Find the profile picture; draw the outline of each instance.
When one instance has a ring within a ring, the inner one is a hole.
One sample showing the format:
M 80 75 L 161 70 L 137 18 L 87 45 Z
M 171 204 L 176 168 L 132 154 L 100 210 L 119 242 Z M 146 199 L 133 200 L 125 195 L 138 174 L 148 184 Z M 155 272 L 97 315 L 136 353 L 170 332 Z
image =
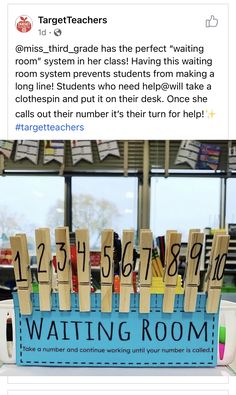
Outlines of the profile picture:
M 16 21 L 16 27 L 18 31 L 22 33 L 26 33 L 30 31 L 32 28 L 32 21 L 30 17 L 26 15 L 25 15 L 18 17 Z

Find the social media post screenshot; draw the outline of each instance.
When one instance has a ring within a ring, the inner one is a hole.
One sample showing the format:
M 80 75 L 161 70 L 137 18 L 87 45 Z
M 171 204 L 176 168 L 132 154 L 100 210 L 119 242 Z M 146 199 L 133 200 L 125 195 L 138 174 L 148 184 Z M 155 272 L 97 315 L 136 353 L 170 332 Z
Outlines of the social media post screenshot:
M 126 394 L 137 392 L 144 394 L 158 390 L 162 394 L 232 395 L 236 382 L 236 343 L 234 334 L 236 321 L 236 212 L 235 208 L 236 178 L 236 144 L 233 99 L 235 90 L 234 31 L 235 1 L 210 0 L 205 4 L 193 1 L 165 3 L 124 0 L 121 5 L 116 0 L 83 2 L 55 0 L 3 0 L 0 4 L 1 23 L 0 124 L 0 384 L 4 395 L 18 395 L 26 391 L 35 395 L 60 393 L 103 391 Z
M 222 4 L 135 4 L 77 5 L 59 4 L 55 5 L 45 4 L 8 4 L 7 93 L 7 126 L 2 132 L 4 138 L 17 139 L 21 138 L 28 139 L 109 139 L 113 137 L 120 139 L 161 139 L 189 138 L 228 139 L 228 4 Z

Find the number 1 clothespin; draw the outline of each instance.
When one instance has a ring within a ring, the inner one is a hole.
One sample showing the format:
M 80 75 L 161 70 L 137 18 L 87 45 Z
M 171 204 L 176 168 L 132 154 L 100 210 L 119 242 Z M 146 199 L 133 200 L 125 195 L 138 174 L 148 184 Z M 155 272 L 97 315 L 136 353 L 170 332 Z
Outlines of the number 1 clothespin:
M 35 230 L 36 249 L 37 263 L 37 270 L 39 286 L 39 299 L 40 311 L 51 311 L 51 297 L 52 283 L 51 285 L 52 277 L 52 269 L 51 265 L 52 259 L 51 253 L 50 228 L 40 228 Z
M 141 229 L 140 232 L 140 275 L 140 298 L 139 313 L 150 313 L 150 290 L 152 278 L 152 243 L 153 241 L 152 236 L 152 232 L 149 230 Z
M 168 313 L 172 313 L 174 309 L 175 294 L 178 276 L 178 271 L 179 257 L 181 246 L 181 233 L 172 232 L 174 233 L 169 233 L 168 242 L 166 251 L 167 251 L 165 262 L 165 287 L 163 301 L 163 312 Z
M 90 259 L 89 238 L 89 234 L 88 229 L 77 229 L 75 233 L 76 237 L 76 243 L 77 265 L 78 281 L 79 303 L 79 308 L 81 312 L 86 312 L 90 311 L 91 307 L 90 295 L 91 293 L 91 274 Z
M 19 236 L 10 237 L 10 241 L 12 253 L 14 269 L 15 278 L 17 287 L 19 303 L 20 311 L 22 315 L 32 315 L 31 289 L 31 281 L 29 280 L 30 276 L 29 258 L 28 249 L 26 253 L 25 245 L 23 235 Z
M 194 312 L 196 307 L 197 295 L 200 277 L 200 265 L 202 252 L 203 248 L 203 244 L 204 234 L 198 230 L 192 229 L 194 230 L 190 230 L 189 235 L 187 252 L 187 256 L 186 258 L 187 264 L 185 280 L 185 284 L 184 311 L 187 312 Z
M 70 252 L 70 248 L 69 231 L 68 227 L 60 227 L 55 229 L 56 252 L 57 270 L 58 283 L 59 303 L 59 310 L 71 310 L 71 275 Z
M 32 291 L 32 278 L 30 268 L 30 258 L 28 249 L 28 245 L 27 238 L 26 234 L 22 233 L 17 234 L 15 235 L 21 237 L 22 241 L 23 252 L 25 257 L 25 261 L 26 261 L 29 268 L 28 272 L 29 288 L 31 293 Z
M 122 259 L 120 267 L 120 293 L 119 312 L 129 312 L 130 308 L 130 295 L 132 287 L 133 262 L 133 251 L 134 235 L 134 231 L 130 230 L 124 230 L 122 240 Z
M 215 240 L 214 251 L 212 255 L 211 268 L 208 284 L 207 290 L 206 313 L 216 313 L 218 310 L 220 301 L 221 289 L 223 281 L 224 269 L 227 257 L 230 236 L 226 235 L 221 235 L 217 234 Z
M 102 232 L 101 243 L 101 264 L 100 262 L 101 268 L 101 312 L 112 312 L 112 290 L 114 275 L 113 255 L 114 253 L 114 234 L 113 230 L 109 229 Z

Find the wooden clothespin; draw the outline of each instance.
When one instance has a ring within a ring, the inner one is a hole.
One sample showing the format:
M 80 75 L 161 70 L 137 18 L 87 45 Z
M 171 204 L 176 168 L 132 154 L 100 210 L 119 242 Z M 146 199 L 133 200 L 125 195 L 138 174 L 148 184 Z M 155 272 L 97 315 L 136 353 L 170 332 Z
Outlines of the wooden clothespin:
M 165 240 L 165 263 L 164 272 L 163 279 L 164 283 L 166 279 L 166 258 L 168 254 L 169 240 L 170 234 L 175 233 L 177 233 L 177 230 L 168 230 L 166 231 Z
M 57 270 L 58 283 L 59 303 L 59 310 L 71 310 L 71 273 L 70 252 L 70 248 L 69 231 L 68 227 L 59 227 L 55 229 L 56 252 Z
M 22 241 L 22 245 L 23 251 L 25 258 L 26 263 L 29 268 L 28 273 L 28 279 L 30 292 L 32 292 L 33 288 L 32 287 L 32 279 L 30 267 L 30 258 L 28 249 L 28 245 L 27 238 L 26 234 L 22 233 L 18 233 L 20 234 L 16 234 L 16 236 L 21 237 Z
M 124 230 L 122 240 L 122 259 L 120 267 L 120 293 L 119 312 L 129 312 L 130 308 L 130 295 L 132 288 L 133 261 L 133 252 L 134 234 L 134 230 Z
M 13 236 L 15 237 L 10 237 L 10 241 L 12 253 L 14 269 L 15 278 L 17 287 L 19 302 L 20 311 L 22 315 L 31 315 L 32 313 L 31 291 L 30 290 L 31 282 L 29 282 L 30 275 L 29 274 L 30 269 L 29 265 L 28 256 L 26 253 L 23 238 L 20 236 Z
M 52 283 L 51 285 L 52 277 L 52 265 L 51 267 L 52 260 L 51 251 L 50 228 L 40 228 L 35 230 L 36 249 L 37 263 L 37 268 L 39 287 L 39 302 L 41 311 L 51 311 L 51 297 Z
M 215 242 L 214 251 L 212 257 L 212 261 L 211 270 L 208 283 L 207 291 L 206 312 L 209 313 L 216 313 L 218 310 L 220 301 L 221 289 L 223 281 L 224 269 L 227 257 L 230 236 L 226 235 L 221 235 L 217 234 L 215 238 Z
M 168 239 L 166 259 L 165 262 L 166 271 L 165 274 L 165 288 L 163 300 L 163 312 L 168 313 L 172 313 L 174 309 L 174 304 L 176 287 L 178 278 L 178 271 L 179 257 L 181 246 L 181 233 L 169 233 Z
M 207 272 L 205 276 L 204 282 L 204 286 L 203 288 L 204 292 L 206 292 L 208 288 L 208 286 L 210 275 L 212 269 L 212 265 L 214 253 L 216 243 L 217 235 L 226 235 L 226 230 L 217 230 L 214 234 L 212 242 L 212 246 L 210 254 L 209 263 L 207 270 Z
M 140 283 L 140 300 L 139 313 L 150 313 L 150 290 L 152 278 L 152 245 L 153 239 L 151 230 L 140 229 L 140 267 L 139 271 Z
M 101 312 L 112 312 L 112 290 L 114 275 L 114 266 L 113 262 L 114 246 L 114 234 L 113 230 L 109 229 L 102 232 L 101 243 L 101 264 L 100 262 L 101 268 Z
M 201 233 L 200 230 L 193 229 L 189 231 L 188 245 L 186 258 L 187 266 L 185 276 L 185 284 L 184 311 L 187 312 L 194 312 L 196 307 L 197 293 L 200 280 L 200 268 L 201 258 L 203 247 L 204 233 Z
M 78 292 L 79 296 L 79 308 L 81 312 L 86 312 L 90 311 L 91 307 L 90 295 L 91 291 L 91 274 L 90 259 L 89 238 L 89 234 L 88 229 L 77 229 L 75 233 L 76 235 L 76 242 L 77 264 L 78 282 L 79 288 Z

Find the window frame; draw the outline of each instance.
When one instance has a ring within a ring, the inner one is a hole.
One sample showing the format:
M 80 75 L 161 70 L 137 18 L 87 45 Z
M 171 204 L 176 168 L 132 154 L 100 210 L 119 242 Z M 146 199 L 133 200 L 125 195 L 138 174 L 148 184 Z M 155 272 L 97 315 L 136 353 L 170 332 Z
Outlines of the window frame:
M 72 178 L 79 177 L 119 177 L 124 176 L 123 172 L 106 171 L 104 172 L 99 171 L 97 172 L 66 172 L 62 175 L 58 175 L 58 171 L 51 170 L 39 171 L 26 171 L 6 170 L 4 173 L 4 177 L 31 176 L 42 176 L 46 177 L 51 176 L 60 177 L 64 177 L 64 200 L 65 204 L 64 211 L 64 226 L 68 226 L 71 232 L 72 230 Z M 236 178 L 236 172 L 227 173 L 222 171 L 212 172 L 180 171 L 169 171 L 168 177 L 181 177 L 185 178 L 192 177 L 215 178 L 221 178 L 220 191 L 220 197 L 219 195 L 220 202 L 219 209 L 220 227 L 224 227 L 226 223 L 228 180 Z M 140 193 L 143 182 L 143 173 L 134 171 L 135 172 L 129 172 L 126 177 L 138 177 L 137 206 L 137 231 L 140 227 L 142 206 L 142 199 L 143 193 Z M 161 169 L 159 170 L 149 172 L 149 189 L 151 189 L 151 177 L 165 177 L 165 172 Z M 150 205 L 150 202 L 146 203 Z

